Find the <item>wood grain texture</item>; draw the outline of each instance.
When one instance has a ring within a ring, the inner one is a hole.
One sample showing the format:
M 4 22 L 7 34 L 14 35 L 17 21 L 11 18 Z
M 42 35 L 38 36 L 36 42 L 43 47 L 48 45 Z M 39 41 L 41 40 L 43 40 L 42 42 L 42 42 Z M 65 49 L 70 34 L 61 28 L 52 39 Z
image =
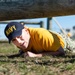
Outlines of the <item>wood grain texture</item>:
M 35 18 L 50 17 L 59 16 L 74 15 L 75 13 L 75 0 L 0 0 L 0 21 L 9 20 L 24 19 L 31 18 Z

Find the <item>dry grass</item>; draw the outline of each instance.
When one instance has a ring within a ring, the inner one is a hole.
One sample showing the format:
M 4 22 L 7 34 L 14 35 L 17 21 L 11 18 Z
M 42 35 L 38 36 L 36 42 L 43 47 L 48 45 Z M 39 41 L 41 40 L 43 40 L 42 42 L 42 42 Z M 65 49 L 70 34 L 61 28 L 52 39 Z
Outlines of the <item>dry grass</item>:
M 13 53 L 17 53 L 18 51 L 18 49 L 13 45 L 12 44 L 10 45 L 6 43 L 0 43 L 0 75 L 67 75 L 65 74 L 70 75 L 75 75 L 75 54 L 73 53 L 67 52 L 65 56 L 61 57 L 46 56 L 41 58 L 31 58 L 27 57 L 25 58 L 21 57 L 17 57 L 9 59 L 9 58 L 5 56 Z

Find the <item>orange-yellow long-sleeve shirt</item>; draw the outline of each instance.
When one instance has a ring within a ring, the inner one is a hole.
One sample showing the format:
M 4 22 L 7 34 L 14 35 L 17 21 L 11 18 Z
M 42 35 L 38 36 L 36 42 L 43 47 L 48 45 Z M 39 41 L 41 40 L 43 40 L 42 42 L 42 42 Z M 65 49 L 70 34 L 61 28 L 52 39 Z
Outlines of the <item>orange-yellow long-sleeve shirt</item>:
M 43 28 L 29 28 L 28 31 L 29 29 L 30 37 L 30 42 L 28 48 L 25 50 L 23 51 L 30 51 L 38 53 L 40 52 L 47 51 L 57 51 L 58 50 L 60 46 L 64 47 L 64 41 L 61 36 L 58 35 L 54 33 L 50 32 L 47 30 Z

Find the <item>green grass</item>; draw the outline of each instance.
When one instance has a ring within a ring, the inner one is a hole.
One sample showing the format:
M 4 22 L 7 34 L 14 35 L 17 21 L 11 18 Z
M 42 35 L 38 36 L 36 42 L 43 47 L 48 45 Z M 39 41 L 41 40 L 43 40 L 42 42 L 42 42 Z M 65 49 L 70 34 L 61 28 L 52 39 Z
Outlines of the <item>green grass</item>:
M 41 58 L 33 58 L 25 57 L 27 58 L 20 57 L 10 58 L 6 57 L 6 55 L 13 54 L 13 53 L 17 53 L 19 49 L 14 46 L 15 45 L 4 43 L 0 43 L 0 75 L 74 75 L 75 73 L 75 53 L 68 53 L 70 52 L 66 53 L 66 55 L 62 57 L 45 56 Z

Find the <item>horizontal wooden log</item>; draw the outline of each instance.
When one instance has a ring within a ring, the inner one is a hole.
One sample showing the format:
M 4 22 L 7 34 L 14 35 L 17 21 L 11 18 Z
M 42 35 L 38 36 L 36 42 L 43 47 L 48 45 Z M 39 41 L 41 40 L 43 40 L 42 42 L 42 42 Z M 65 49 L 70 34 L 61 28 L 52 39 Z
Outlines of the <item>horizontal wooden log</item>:
M 49 17 L 59 16 L 74 15 L 75 13 L 75 0 L 0 0 L 0 21 L 9 20 L 23 19 L 34 18 Z

